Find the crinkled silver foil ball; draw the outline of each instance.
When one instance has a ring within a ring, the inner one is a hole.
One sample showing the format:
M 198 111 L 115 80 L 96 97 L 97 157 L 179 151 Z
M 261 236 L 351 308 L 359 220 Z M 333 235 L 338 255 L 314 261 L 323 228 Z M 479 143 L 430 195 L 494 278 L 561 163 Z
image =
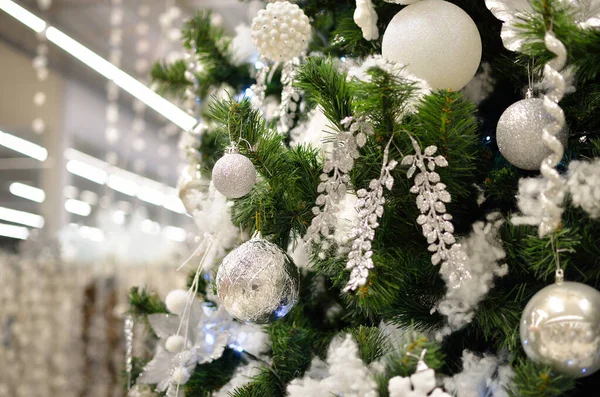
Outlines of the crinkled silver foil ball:
M 244 196 L 250 192 L 256 181 L 256 172 L 253 164 L 247 157 L 238 153 L 226 153 L 223 157 L 218 160 L 214 166 L 212 172 L 212 178 L 215 188 L 222 194 L 228 198 L 239 198 Z
M 554 370 L 562 374 L 577 378 L 588 376 L 600 369 L 600 292 L 585 284 L 573 282 L 563 282 L 550 285 L 539 291 L 528 303 L 521 317 L 520 330 L 521 343 L 528 357 L 536 363 L 547 364 L 551 365 Z
M 299 273 L 298 269 L 289 256 L 276 245 L 260 238 L 253 238 L 232 251 L 224 258 L 218 270 L 216 278 L 217 294 L 226 310 L 235 318 L 243 322 L 259 323 L 266 323 L 284 317 L 297 302 L 299 291 Z
M 552 153 L 542 139 L 542 132 L 544 127 L 554 120 L 543 108 L 543 100 L 538 98 L 528 98 L 515 103 L 505 110 L 498 122 L 496 137 L 499 150 L 506 160 L 516 167 L 527 170 L 539 170 L 542 160 Z M 565 148 L 568 141 L 568 131 L 566 126 L 557 136 Z

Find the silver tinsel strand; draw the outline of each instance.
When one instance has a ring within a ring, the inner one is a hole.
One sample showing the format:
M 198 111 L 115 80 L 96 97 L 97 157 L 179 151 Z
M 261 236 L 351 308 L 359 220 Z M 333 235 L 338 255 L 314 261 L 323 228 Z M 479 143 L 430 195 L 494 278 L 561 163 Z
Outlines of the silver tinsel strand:
M 132 379 L 132 369 L 133 337 L 133 332 L 134 322 L 131 316 L 127 316 L 124 322 L 124 332 L 126 348 L 126 359 L 125 366 L 127 377 L 127 390 L 129 391 L 131 387 Z
M 365 284 L 369 273 L 369 269 L 373 269 L 372 250 L 372 244 L 375 234 L 375 230 L 379 225 L 378 220 L 383 216 L 385 199 L 383 196 L 384 187 L 391 191 L 394 183 L 394 180 L 390 173 L 398 163 L 394 160 L 388 161 L 389 153 L 389 147 L 392 141 L 391 138 L 384 150 L 383 163 L 379 179 L 374 179 L 369 182 L 369 190 L 361 189 L 356 192 L 359 199 L 357 203 L 358 217 L 357 223 L 351 231 L 352 248 L 348 255 L 347 270 L 351 270 L 350 278 L 343 292 L 353 291 Z
M 295 64 L 299 63 L 299 58 L 294 58 L 293 60 L 287 61 L 283 64 L 281 79 L 283 86 L 281 97 L 281 101 L 279 109 L 279 115 L 280 117 L 278 127 L 278 131 L 283 134 L 285 134 L 289 131 L 293 124 L 293 120 L 295 117 L 295 111 L 298 105 L 293 101 L 300 98 L 293 88 L 293 83 L 295 68 Z
M 446 213 L 446 203 L 451 203 L 451 195 L 446 189 L 446 185 L 440 182 L 440 176 L 435 170 L 435 166 L 448 167 L 448 162 L 442 155 L 434 156 L 437 151 L 437 146 L 428 146 L 422 151 L 415 139 L 411 135 L 410 139 L 417 154 L 404 156 L 401 165 L 410 166 L 406 174 L 409 179 L 414 176 L 414 184 L 409 191 L 417 195 L 416 204 L 421 213 L 417 219 L 417 223 L 422 226 L 422 231 L 429 245 L 428 250 L 433 253 L 431 258 L 432 264 L 436 265 L 443 261 L 447 261 L 449 257 L 449 247 L 455 243 L 454 228 L 451 215 Z M 419 173 L 415 174 L 418 169 Z
M 334 134 L 333 141 L 333 148 L 330 158 L 326 160 L 317 190 L 319 194 L 316 200 L 316 206 L 312 208 L 314 216 L 305 236 L 307 244 L 313 243 L 320 247 L 319 258 L 325 259 L 325 251 L 329 249 L 334 238 L 333 231 L 337 222 L 336 211 L 338 203 L 345 196 L 350 179 L 348 172 L 354 167 L 354 160 L 359 157 L 358 148 L 363 146 L 366 142 L 366 134 L 372 134 L 370 127 L 363 121 L 356 121 L 350 116 L 340 122 L 347 130 L 340 131 Z

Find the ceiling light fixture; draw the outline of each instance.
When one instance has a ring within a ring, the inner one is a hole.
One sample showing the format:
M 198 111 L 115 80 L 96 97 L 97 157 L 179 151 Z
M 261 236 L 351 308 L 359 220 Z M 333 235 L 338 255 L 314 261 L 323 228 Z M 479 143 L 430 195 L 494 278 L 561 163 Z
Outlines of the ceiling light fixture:
M 0 223 L 0 236 L 18 239 L 25 240 L 29 237 L 29 231 L 26 227 L 18 226 L 7 224 Z
M 48 156 L 47 150 L 43 147 L 31 142 L 0 130 L 0 145 L 8 148 L 40 161 L 45 161 Z
M 39 215 L 23 211 L 21 211 L 3 207 L 0 207 L 0 219 L 10 222 L 17 223 L 32 227 L 38 228 L 42 228 L 44 225 L 44 218 Z
M 45 199 L 46 196 L 44 190 L 28 185 L 19 182 L 15 182 L 9 185 L 9 189 L 10 193 L 16 196 L 24 198 L 38 203 L 42 203 Z

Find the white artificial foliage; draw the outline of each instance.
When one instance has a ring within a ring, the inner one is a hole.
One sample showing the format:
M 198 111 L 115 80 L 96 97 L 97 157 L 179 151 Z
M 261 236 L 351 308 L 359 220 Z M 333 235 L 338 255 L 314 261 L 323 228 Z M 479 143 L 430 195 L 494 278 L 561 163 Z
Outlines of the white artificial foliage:
M 314 216 L 304 238 L 308 244 L 312 243 L 320 248 L 319 257 L 324 260 L 326 252 L 331 246 L 334 239 L 334 232 L 337 221 L 336 213 L 340 202 L 346 194 L 350 178 L 348 174 L 354 165 L 354 160 L 359 157 L 358 148 L 363 146 L 366 142 L 366 135 L 371 131 L 363 121 L 356 121 L 350 116 L 341 121 L 341 125 L 345 128 L 335 133 L 331 138 L 333 142 L 333 150 L 324 163 L 323 172 L 320 176 L 321 183 L 317 187 L 318 196 L 316 200 L 316 206 L 312 208 Z
M 232 40 L 230 52 L 233 65 L 238 66 L 248 63 L 255 63 L 258 59 L 258 51 L 252 39 L 250 26 L 244 23 L 243 23 L 235 27 L 235 35 Z
M 377 40 L 379 37 L 379 31 L 377 25 L 378 16 L 371 0 L 356 0 L 356 8 L 353 17 L 356 24 L 360 27 L 365 40 Z
M 378 396 L 376 383 L 372 378 L 372 371 L 363 362 L 358 355 L 358 347 L 350 334 L 334 339 L 329 348 L 326 362 L 321 361 L 318 357 L 314 358 L 310 368 L 304 377 L 292 380 L 287 388 L 287 396 L 292 397 L 304 397 L 309 396 L 320 397 L 333 396 L 356 397 L 374 397 Z
M 390 140 L 384 149 L 383 162 L 379 178 L 370 181 L 368 189 L 361 189 L 357 191 L 358 200 L 356 206 L 358 213 L 358 218 L 351 231 L 349 239 L 352 241 L 351 249 L 348 254 L 348 260 L 346 265 L 346 269 L 351 271 L 350 278 L 343 292 L 354 291 L 358 288 L 365 285 L 370 270 L 374 266 L 372 258 L 373 253 L 372 248 L 372 242 L 375 236 L 375 231 L 379 225 L 378 221 L 383 216 L 385 200 L 383 196 L 384 188 L 391 190 L 393 186 L 394 182 L 391 172 L 398 163 L 394 160 L 389 161 L 389 147 L 392 141 Z
M 327 137 L 335 133 L 330 127 L 330 123 L 320 106 L 318 106 L 307 114 L 307 121 L 290 131 L 291 141 L 291 146 L 296 146 L 302 144 L 309 144 L 313 147 L 319 149 L 322 154 L 330 153 L 333 148 L 332 143 Z
M 492 76 L 492 68 L 490 64 L 486 62 L 481 64 L 481 71 L 475 75 L 473 79 L 462 89 L 465 98 L 474 103 L 479 104 L 485 100 L 493 91 L 495 82 Z
M 414 185 L 410 188 L 410 192 L 417 195 L 417 207 L 421 213 L 417 218 L 417 223 L 422 226 L 422 231 L 429 245 L 428 250 L 433 253 L 431 259 L 432 264 L 436 265 L 449 259 L 450 246 L 455 243 L 454 228 L 451 215 L 446 213 L 446 203 L 451 203 L 451 195 L 446 189 L 446 185 L 440 182 L 440 175 L 435 171 L 435 167 L 448 167 L 448 162 L 442 155 L 434 156 L 437 151 L 437 146 L 428 146 L 422 151 L 415 139 L 410 136 L 411 141 L 415 150 L 415 155 L 407 155 L 402 160 L 402 165 L 410 166 L 406 174 L 409 179 L 414 176 Z
M 463 371 L 451 377 L 444 378 L 444 386 L 447 391 L 458 397 L 508 397 L 509 395 L 504 388 L 511 385 L 511 380 L 514 374 L 511 367 L 504 358 L 488 355 L 481 357 L 471 352 L 464 350 L 462 359 L 463 363 Z
M 422 0 L 384 0 L 389 3 L 390 3 L 406 5 L 412 4 Z
M 515 225 L 538 225 L 542 222 L 544 215 L 543 207 L 541 204 L 541 193 L 546 190 L 548 182 L 546 179 L 539 177 L 535 178 L 520 178 L 519 183 L 517 197 L 517 205 L 521 213 L 522 214 L 511 216 L 511 222 Z M 563 190 L 560 194 L 564 196 L 565 191 Z
M 409 377 L 404 377 L 396 376 L 390 379 L 388 386 L 389 397 L 452 397 L 440 388 L 436 388 L 436 383 L 435 371 L 430 368 L 424 370 L 418 371 Z
M 437 305 L 437 310 L 447 318 L 448 325 L 443 328 L 437 335 L 438 339 L 452 332 L 461 328 L 472 321 L 477 306 L 484 298 L 493 286 L 494 278 L 505 276 L 508 272 L 507 264 L 500 264 L 506 255 L 502 247 L 498 231 L 504 222 L 499 213 L 493 213 L 487 216 L 487 222 L 476 222 L 470 235 L 458 244 L 453 245 L 449 252 L 448 259 L 440 266 L 440 275 L 446 284 L 447 290 L 445 296 Z
M 246 384 L 252 381 L 252 378 L 260 373 L 260 368 L 263 364 L 260 362 L 252 361 L 246 365 L 241 366 L 237 367 L 231 379 L 223 386 L 217 391 L 213 392 L 212 397 L 230 397 L 233 392 L 238 388 L 242 387 Z
M 219 236 L 212 243 L 210 250 L 206 255 L 204 269 L 209 270 L 215 267 L 220 259 L 233 247 L 240 237 L 240 229 L 234 225 L 231 220 L 230 209 L 230 201 L 215 189 L 214 185 L 211 181 L 208 191 L 205 195 L 198 210 L 194 212 L 193 216 L 198 229 L 198 235 L 204 238 L 213 238 L 210 236 Z
M 590 218 L 600 218 L 600 159 L 595 159 L 591 161 L 572 161 L 569 165 L 567 180 L 567 189 L 570 195 L 572 203 L 577 207 L 580 207 L 589 214 Z

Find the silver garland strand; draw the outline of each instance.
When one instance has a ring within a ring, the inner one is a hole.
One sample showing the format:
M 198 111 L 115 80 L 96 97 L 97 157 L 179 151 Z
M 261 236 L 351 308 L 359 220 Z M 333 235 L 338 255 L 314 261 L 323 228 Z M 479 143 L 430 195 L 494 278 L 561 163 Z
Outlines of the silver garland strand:
M 323 172 L 320 176 L 321 183 L 317 186 L 317 192 L 320 193 L 316 200 L 316 206 L 312 208 L 314 216 L 305 236 L 307 244 L 313 243 L 320 248 L 319 258 L 326 259 L 325 251 L 329 249 L 334 238 L 333 231 L 337 222 L 336 212 L 337 206 L 346 193 L 350 179 L 348 172 L 354 167 L 354 160 L 359 157 L 358 148 L 363 146 L 366 142 L 366 134 L 372 133 L 365 122 L 356 121 L 351 117 L 347 117 L 340 122 L 346 129 L 335 133 L 333 139 L 333 149 L 330 157 L 323 166 Z
M 567 51 L 563 43 L 557 39 L 552 31 L 548 31 L 545 36 L 545 43 L 547 48 L 557 56 L 544 66 L 544 83 L 551 87 L 543 99 L 545 111 L 555 119 L 543 129 L 542 138 L 547 147 L 551 149 L 553 153 L 543 160 L 540 169 L 542 175 L 548 182 L 540 197 L 542 209 L 542 218 L 538 232 L 541 237 L 548 235 L 557 229 L 560 224 L 563 210 L 561 206 L 564 198 L 564 180 L 555 168 L 562 158 L 564 153 L 563 145 L 556 136 L 565 126 L 565 119 L 564 112 L 558 104 L 565 94 L 567 87 L 567 83 L 561 71 L 565 67 L 567 56 Z
M 279 115 L 280 117 L 278 126 L 278 130 L 280 133 L 285 134 L 289 131 L 293 124 L 293 120 L 295 117 L 295 109 L 297 106 L 295 102 L 293 102 L 294 96 L 298 96 L 293 87 L 293 82 L 295 71 L 295 65 L 300 63 L 298 57 L 291 60 L 284 63 L 282 70 L 281 81 L 283 85 L 281 96 L 281 103 L 279 109 Z M 264 90 L 263 92 L 263 100 L 264 98 Z
M 133 365 L 132 367 L 133 353 L 133 334 L 134 322 L 131 316 L 126 316 L 124 323 L 124 335 L 125 339 L 126 357 L 125 366 L 127 378 L 127 388 L 128 392 L 131 388 L 132 378 L 132 373 Z
M 403 158 L 401 165 L 410 166 L 406 174 L 409 179 L 414 176 L 414 185 L 410 188 L 411 193 L 417 194 L 416 204 L 421 213 L 417 219 L 417 223 L 422 226 L 422 231 L 429 245 L 428 250 L 433 253 L 431 258 L 432 264 L 436 265 L 443 261 L 447 261 L 449 257 L 449 247 L 455 243 L 454 228 L 451 215 L 446 213 L 446 203 L 451 203 L 451 195 L 446 189 L 446 185 L 440 182 L 440 176 L 435 170 L 435 166 L 448 167 L 448 162 L 442 155 L 434 156 L 437 151 L 437 146 L 428 146 L 422 151 L 416 140 L 410 135 L 411 141 L 415 150 L 415 155 L 408 155 Z M 415 174 L 418 169 L 419 173 Z
M 394 183 L 394 180 L 390 172 L 396 167 L 397 161 L 393 160 L 389 161 L 389 148 L 392 140 L 391 138 L 384 149 L 383 163 L 379 179 L 374 179 L 369 182 L 369 190 L 361 189 L 356 192 L 359 199 L 357 203 L 358 217 L 357 224 L 351 231 L 352 248 L 348 255 L 347 270 L 351 269 L 350 279 L 343 291 L 346 292 L 355 290 L 360 287 L 365 285 L 369 274 L 369 270 L 374 266 L 372 258 L 373 253 L 372 248 L 372 244 L 375 234 L 375 230 L 379 225 L 378 220 L 382 217 L 384 210 L 385 198 L 383 197 L 384 187 L 391 191 Z
M 253 94 L 251 100 L 252 104 L 255 109 L 262 109 L 264 103 L 266 88 L 266 84 L 267 76 L 270 70 L 267 59 L 262 55 L 260 61 L 261 67 L 258 69 L 256 77 L 256 83 L 251 86 L 250 89 Z

